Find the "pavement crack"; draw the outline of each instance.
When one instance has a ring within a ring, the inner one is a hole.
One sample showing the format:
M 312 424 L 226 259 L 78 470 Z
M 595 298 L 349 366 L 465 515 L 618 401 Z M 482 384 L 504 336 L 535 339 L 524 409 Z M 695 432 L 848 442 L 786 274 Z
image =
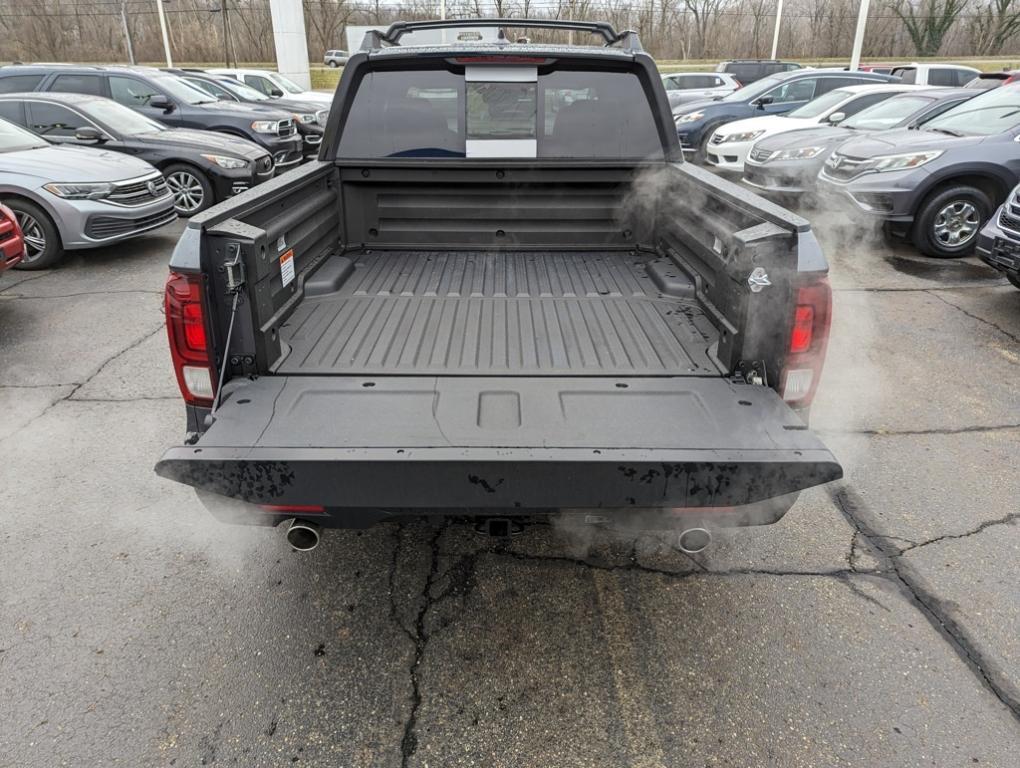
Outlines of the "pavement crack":
M 929 289 L 927 293 L 959 311 L 970 318 L 990 327 L 997 331 L 1014 342 L 1020 345 L 1020 336 L 1004 328 L 993 322 L 974 314 L 955 303 L 950 301 L 939 292 L 944 289 Z
M 124 294 L 143 294 L 163 296 L 163 292 L 149 289 L 109 289 L 107 290 L 75 292 L 75 293 L 34 296 L 18 294 L 10 294 L 2 296 L 4 299 L 17 300 L 44 300 L 72 298 L 86 296 Z M 13 289 L 18 286 L 12 286 Z
M 877 531 L 873 515 L 862 498 L 849 485 L 841 484 L 830 489 L 829 493 L 836 506 L 847 520 L 884 560 L 888 567 L 878 574 L 896 584 L 954 650 L 971 671 L 1012 714 L 1020 721 L 1020 693 L 1015 690 L 1008 678 L 978 648 L 970 633 L 955 620 L 942 600 L 924 585 L 923 580 L 909 562 L 901 557 L 902 551 L 891 542 L 892 537 L 884 536 Z
M 164 329 L 163 322 L 157 328 L 144 334 L 124 348 L 110 356 L 81 382 L 74 384 L 72 389 L 64 396 L 55 400 L 31 419 L 14 431 L 4 437 L 0 438 L 0 443 L 9 440 L 28 428 L 59 404 L 68 401 L 72 401 L 75 394 L 102 372 L 106 367 L 125 354 L 133 350 Z
M 900 551 L 899 555 L 940 542 L 950 540 L 962 539 L 970 537 L 980 533 L 987 529 L 995 526 L 1011 524 L 1020 519 L 1020 512 L 1015 513 L 1010 513 L 1001 517 L 983 522 L 975 528 L 967 532 L 960 534 L 947 534 L 919 543 L 914 543 Z
M 425 627 L 427 613 L 436 601 L 432 595 L 432 588 L 438 573 L 440 553 L 439 548 L 439 539 L 449 526 L 449 522 L 436 528 L 430 542 L 431 560 L 429 572 L 424 583 L 421 596 L 422 600 L 415 622 L 415 628 L 412 638 L 415 648 L 415 654 L 409 672 L 412 687 L 411 710 L 405 724 L 401 745 L 401 768 L 407 767 L 418 746 L 418 736 L 416 730 L 418 714 L 422 701 L 422 697 L 418 671 L 425 653 L 428 640 L 428 634 Z

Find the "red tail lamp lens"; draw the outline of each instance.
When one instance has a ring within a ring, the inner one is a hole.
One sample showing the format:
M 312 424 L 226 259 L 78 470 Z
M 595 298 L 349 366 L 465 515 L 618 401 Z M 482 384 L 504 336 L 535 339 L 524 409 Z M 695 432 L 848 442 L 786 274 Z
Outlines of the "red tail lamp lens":
M 814 308 L 810 305 L 797 305 L 795 312 L 794 322 L 790 342 L 790 353 L 801 353 L 807 351 L 811 346 L 813 338 L 814 319 L 815 315 Z

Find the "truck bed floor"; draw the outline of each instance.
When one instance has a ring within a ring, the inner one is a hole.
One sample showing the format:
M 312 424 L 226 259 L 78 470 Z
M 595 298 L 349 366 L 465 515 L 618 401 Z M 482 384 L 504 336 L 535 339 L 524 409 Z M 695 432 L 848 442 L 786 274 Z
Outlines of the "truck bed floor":
M 670 260 L 643 252 L 367 251 L 332 257 L 306 284 L 306 296 L 281 330 L 281 338 L 291 349 L 276 372 L 284 374 L 590 375 L 719 375 L 707 352 L 717 333 Z

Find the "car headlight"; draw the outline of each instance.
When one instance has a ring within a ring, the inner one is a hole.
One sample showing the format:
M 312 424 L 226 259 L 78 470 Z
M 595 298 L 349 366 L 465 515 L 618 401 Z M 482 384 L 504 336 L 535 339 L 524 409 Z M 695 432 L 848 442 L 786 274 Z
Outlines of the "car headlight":
M 114 189 L 114 185 L 110 183 L 47 183 L 43 188 L 56 196 L 67 199 L 84 199 L 95 200 L 104 198 L 110 195 Z
M 252 130 L 258 133 L 278 133 L 280 126 L 280 121 L 272 121 L 263 120 L 251 122 L 251 126 Z
M 304 124 L 311 124 L 316 122 L 316 115 L 312 113 L 307 113 L 301 114 L 297 113 L 293 113 L 293 118 L 298 122 Z
M 248 167 L 248 161 L 241 159 L 227 156 L 223 156 L 212 154 L 203 154 L 202 157 L 224 169 L 242 169 Z
M 763 130 L 759 130 L 755 131 L 752 131 L 730 134 L 723 137 L 722 143 L 728 143 L 737 142 L 739 143 L 753 141 L 761 136 L 766 132 Z
M 893 171 L 917 168 L 941 156 L 944 151 L 930 151 L 874 157 L 868 164 L 867 170 L 877 172 Z
M 681 115 L 675 118 L 675 124 L 679 125 L 694 122 L 703 118 L 705 114 L 701 111 L 696 111 L 694 112 Z
M 801 148 L 782 150 L 776 153 L 769 158 L 770 161 L 775 160 L 794 160 L 814 158 L 826 149 L 822 146 L 813 146 Z

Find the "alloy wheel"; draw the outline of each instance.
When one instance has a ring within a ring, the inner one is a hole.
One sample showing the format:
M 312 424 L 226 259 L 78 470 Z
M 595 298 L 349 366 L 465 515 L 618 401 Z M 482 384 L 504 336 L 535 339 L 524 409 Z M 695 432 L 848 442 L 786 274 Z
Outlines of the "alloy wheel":
M 23 263 L 31 263 L 40 258 L 47 248 L 45 232 L 37 220 L 28 213 L 18 211 L 15 215 L 19 225 L 22 230 L 26 247 L 26 256 Z
M 943 207 L 936 215 L 933 222 L 933 232 L 936 241 L 943 245 L 953 247 L 965 244 L 975 237 L 980 227 L 980 215 L 976 206 L 971 202 L 964 200 L 955 200 Z
M 201 182 L 195 175 L 185 171 L 175 171 L 166 177 L 166 182 L 173 195 L 175 209 L 180 213 L 188 214 L 193 213 L 201 208 L 204 202 L 204 191 Z

